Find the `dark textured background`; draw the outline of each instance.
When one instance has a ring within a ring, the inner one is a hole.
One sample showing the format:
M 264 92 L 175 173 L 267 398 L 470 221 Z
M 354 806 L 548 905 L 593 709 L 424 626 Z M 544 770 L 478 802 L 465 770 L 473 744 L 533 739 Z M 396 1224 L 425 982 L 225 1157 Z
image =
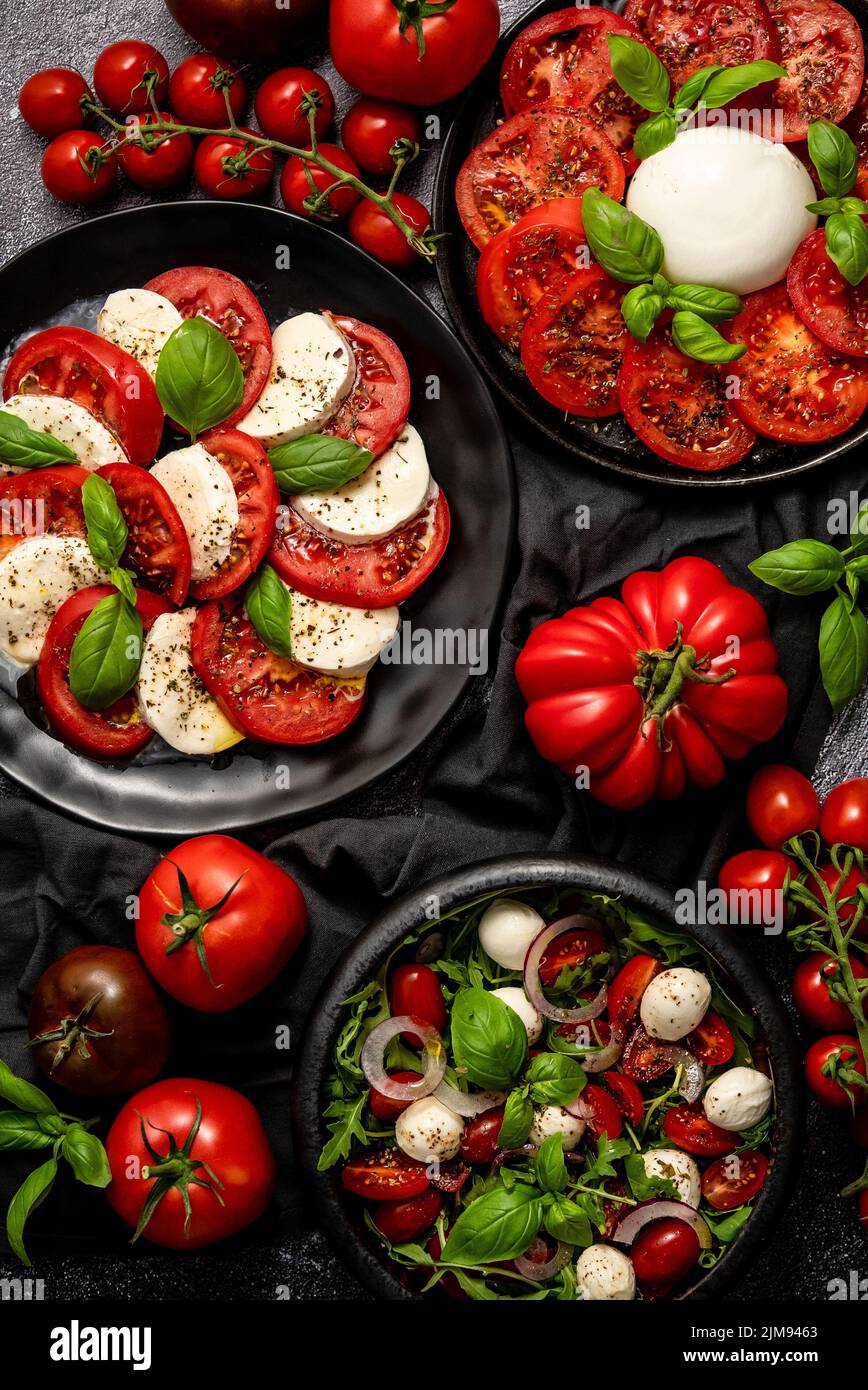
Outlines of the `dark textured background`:
M 146 1248 L 127 1253 L 124 1234 L 91 1193 L 61 1185 L 33 1222 L 34 1275 L 45 1279 L 47 1298 L 331 1298 L 363 1296 L 308 1220 L 305 1198 L 292 1171 L 287 1132 L 288 1059 L 275 1060 L 274 1027 L 288 1020 L 297 1037 L 312 994 L 340 950 L 387 897 L 466 860 L 508 850 L 576 847 L 614 855 L 677 886 L 713 869 L 724 852 L 746 844 L 738 810 L 750 766 L 734 770 L 724 793 L 687 797 L 677 807 L 620 820 L 575 795 L 565 780 L 538 762 L 524 737 L 511 665 L 532 623 L 579 595 L 587 599 L 614 586 L 634 567 L 656 566 L 691 550 L 722 562 L 738 582 L 749 582 L 743 564 L 788 537 L 821 532 L 828 496 L 845 496 L 864 479 L 858 458 L 798 489 L 713 496 L 633 489 L 536 443 L 519 420 L 508 416 L 519 483 L 518 539 L 497 669 L 487 681 L 474 681 L 462 704 L 405 768 L 343 805 L 340 818 L 248 837 L 299 877 L 310 903 L 312 930 L 307 947 L 284 979 L 253 1004 L 222 1020 L 175 1016 L 176 1042 L 170 1072 L 209 1076 L 244 1087 L 262 1109 L 281 1162 L 280 1198 L 262 1228 L 217 1251 L 177 1261 Z M 122 904 L 158 858 L 158 848 L 73 824 L 27 801 L 0 778 L 0 1054 L 20 1071 L 27 1067 L 23 1028 L 29 991 L 48 962 L 81 940 L 129 940 Z M 70 64 L 88 73 L 105 42 L 133 35 L 153 40 L 173 63 L 194 48 L 156 0 L 80 3 L 59 15 L 23 0 L 7 16 L 8 56 L 0 76 L 0 162 L 3 259 L 83 215 L 53 203 L 38 180 L 41 144 L 15 117 L 16 92 L 23 78 L 43 64 Z M 810 1110 L 802 1184 L 776 1236 L 734 1298 L 825 1299 L 827 1282 L 865 1264 L 865 1246 L 851 1207 L 834 1194 L 862 1165 L 836 1118 Z M 826 788 L 846 774 L 868 771 L 865 704 L 828 734 L 828 709 L 815 684 L 816 611 L 752 586 L 768 605 L 793 698 L 792 715 L 774 753 L 793 757 Z M 756 947 L 782 987 L 790 969 L 783 943 L 763 940 Z M 0 1169 L 0 1199 L 8 1200 L 26 1165 L 7 1155 Z M 288 57 L 330 70 L 317 43 Z M 572 518 L 579 502 L 591 507 L 591 533 L 576 533 Z M 430 272 L 416 279 L 419 291 L 440 307 L 435 278 Z M 423 197 L 433 178 L 436 148 L 417 174 Z M 124 189 L 105 209 L 147 201 L 145 195 Z M 500 0 L 505 23 L 528 7 L 524 0 Z M 0 1275 L 21 1272 L 0 1254 Z M 339 106 L 346 107 L 349 93 L 336 81 Z

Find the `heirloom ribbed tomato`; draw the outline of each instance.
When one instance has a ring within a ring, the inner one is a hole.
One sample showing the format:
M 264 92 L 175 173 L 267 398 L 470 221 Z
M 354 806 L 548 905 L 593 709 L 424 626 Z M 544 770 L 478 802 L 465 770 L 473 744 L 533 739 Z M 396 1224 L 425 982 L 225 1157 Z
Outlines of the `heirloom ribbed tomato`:
M 726 760 L 737 760 L 779 732 L 787 711 L 787 689 L 777 672 L 778 656 L 762 606 L 747 592 L 733 585 L 718 566 L 697 557 L 682 557 L 658 572 L 637 572 L 624 581 L 620 601 L 606 596 L 544 623 L 533 632 L 517 662 L 516 675 L 527 704 L 526 724 L 539 753 L 574 777 L 586 773 L 591 794 L 614 809 L 631 810 L 655 797 L 673 801 L 690 785 L 709 788 L 723 780 Z

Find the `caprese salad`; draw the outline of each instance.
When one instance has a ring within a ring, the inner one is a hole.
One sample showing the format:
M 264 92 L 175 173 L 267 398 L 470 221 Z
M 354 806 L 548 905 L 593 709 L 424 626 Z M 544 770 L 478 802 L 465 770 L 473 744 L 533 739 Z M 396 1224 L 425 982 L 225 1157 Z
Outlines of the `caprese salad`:
M 312 744 L 339 734 L 357 718 L 364 702 L 367 674 L 398 629 L 399 605 L 430 575 L 444 553 L 449 533 L 449 507 L 430 470 L 425 444 L 409 421 L 410 379 L 400 348 L 375 326 L 327 311 L 298 313 L 271 330 L 249 286 L 223 270 L 196 266 L 171 269 L 144 286 L 110 293 L 96 317 L 96 330 L 62 325 L 34 333 L 14 349 L 5 370 L 0 429 L 0 658 L 17 675 L 35 667 L 37 689 L 51 731 L 80 753 L 111 761 L 135 756 L 156 733 L 177 753 L 212 756 L 246 738 L 281 744 Z
M 507 50 L 499 88 L 504 117 L 470 154 L 457 177 L 456 203 L 465 231 L 480 252 L 475 286 L 483 320 L 506 347 L 520 354 L 522 372 L 543 399 L 568 417 L 600 420 L 619 414 L 655 455 L 679 467 L 708 471 L 727 469 L 748 455 L 759 438 L 805 446 L 841 436 L 859 421 L 868 405 L 868 202 L 868 100 L 861 29 L 850 11 L 830 0 L 629 0 L 622 16 L 598 4 L 558 10 L 527 25 Z
M 331 1136 L 321 1152 L 320 1170 L 340 1165 L 341 1186 L 370 1235 L 419 1290 L 469 1298 L 620 1300 L 676 1295 L 719 1259 L 744 1227 L 769 1171 L 774 1091 L 757 1022 L 734 1001 L 724 980 L 691 938 L 602 894 L 535 890 L 509 896 L 490 894 L 409 935 L 374 979 L 348 1000 L 326 1088 L 325 1121 Z

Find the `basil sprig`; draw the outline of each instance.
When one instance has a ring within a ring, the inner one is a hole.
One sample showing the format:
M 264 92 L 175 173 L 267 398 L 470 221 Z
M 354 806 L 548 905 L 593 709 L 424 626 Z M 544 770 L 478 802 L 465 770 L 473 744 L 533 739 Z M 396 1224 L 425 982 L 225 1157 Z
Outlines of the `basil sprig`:
M 292 606 L 289 591 L 272 568 L 266 563 L 253 579 L 245 594 L 245 605 L 248 616 L 258 634 L 269 649 L 282 657 L 292 658 L 291 629 Z
M 278 446 L 268 454 L 280 491 L 291 496 L 310 491 L 334 491 L 363 473 L 373 461 L 373 454 L 352 441 L 326 435 L 317 434 L 302 436 Z
M 825 226 L 826 250 L 830 258 L 847 281 L 854 286 L 860 284 L 868 274 L 868 230 L 862 217 L 868 213 L 868 203 L 850 194 L 858 177 L 859 161 L 857 148 L 848 134 L 838 126 L 823 120 L 811 123 L 808 132 L 809 153 L 827 197 L 807 205 L 807 210 L 828 219 Z
M 85 620 L 72 645 L 69 667 L 69 684 L 73 695 L 81 705 L 90 710 L 104 710 L 127 693 L 135 683 L 140 669 L 143 649 L 143 629 L 141 619 L 134 605 L 120 590 L 100 600 Z
M 523 1067 L 527 1053 L 527 1032 L 524 1024 L 517 1014 L 492 993 L 478 986 L 460 990 L 454 1001 L 451 1013 L 451 1038 L 456 1064 L 471 1082 L 486 1089 L 507 1090 L 513 1086 Z
M 243 397 L 244 380 L 239 358 L 225 336 L 202 316 L 196 316 L 184 321 L 169 337 L 160 354 L 155 379 L 158 396 L 166 414 L 188 432 L 193 441 L 206 430 L 222 422 L 238 408 Z
M 691 312 L 675 312 L 671 327 L 673 341 L 681 353 L 695 360 L 708 363 L 724 363 L 738 360 L 746 351 L 745 345 L 727 342 L 715 328 L 697 313 Z
M 0 464 L 21 469 L 38 469 L 53 466 L 77 463 L 77 455 L 67 444 L 44 432 L 32 429 L 26 422 L 6 409 L 1 409 L 0 414 Z
M 127 544 L 128 529 L 113 488 L 107 480 L 95 473 L 91 473 L 82 485 L 81 496 L 87 531 L 88 544 L 94 559 L 104 569 L 111 570 L 118 566 Z

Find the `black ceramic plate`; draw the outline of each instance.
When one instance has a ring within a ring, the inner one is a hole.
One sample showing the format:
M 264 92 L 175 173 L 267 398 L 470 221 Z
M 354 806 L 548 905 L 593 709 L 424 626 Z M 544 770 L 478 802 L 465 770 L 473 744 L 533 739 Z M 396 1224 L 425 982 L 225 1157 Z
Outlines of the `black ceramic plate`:
M 540 15 L 569 7 L 565 0 L 542 0 L 506 31 L 486 68 L 465 96 L 445 142 L 435 188 L 434 211 L 437 230 L 448 234 L 438 251 L 437 264 L 443 293 L 452 319 L 476 359 L 496 388 L 545 435 L 582 459 L 647 482 L 687 486 L 726 487 L 775 480 L 825 464 L 868 439 L 868 417 L 843 437 L 810 447 L 783 446 L 761 439 L 746 458 L 721 474 L 684 470 L 659 458 L 637 439 L 620 415 L 600 421 L 568 417 L 543 400 L 528 383 L 518 356 L 505 348 L 482 320 L 474 291 L 478 254 L 464 231 L 455 206 L 454 191 L 456 177 L 467 155 L 491 130 L 503 114 L 498 95 L 499 76 L 506 51 L 519 32 Z M 868 0 L 845 0 L 847 6 L 868 29 Z M 627 0 L 603 0 L 605 7 L 620 12 Z
M 523 854 L 476 863 L 427 883 L 394 903 L 355 940 L 324 985 L 307 1020 L 303 1053 L 294 1073 L 293 1122 L 295 1153 L 316 1200 L 321 1221 L 339 1254 L 378 1297 L 389 1299 L 418 1299 L 418 1293 L 403 1281 L 399 1267 L 385 1257 L 378 1242 L 362 1227 L 358 1204 L 339 1185 L 339 1166 L 320 1174 L 316 1164 L 328 1136 L 323 1119 L 325 1081 L 330 1073 L 334 1043 L 345 1016 L 343 1002 L 373 977 L 405 935 L 431 921 L 430 904 L 434 898 L 441 916 L 492 891 L 514 891 L 541 885 L 602 891 L 669 922 L 675 922 L 675 899 L 668 889 L 615 863 L 577 857 Z M 699 1276 L 682 1296 L 692 1298 L 716 1298 L 745 1268 L 762 1243 L 772 1235 L 794 1178 L 799 1159 L 802 1116 L 802 1083 L 799 1051 L 787 1014 L 758 965 L 729 928 L 698 926 L 678 928 L 691 934 L 729 980 L 733 997 L 757 1018 L 767 1044 L 770 1068 L 775 1084 L 776 1125 L 772 1165 L 752 1215 L 738 1239 L 713 1269 Z
M 463 347 L 433 310 L 393 275 L 331 231 L 270 208 L 225 203 L 189 202 L 147 207 L 81 223 L 36 245 L 0 270 L 4 346 L 50 323 L 93 323 L 93 314 L 111 290 L 141 285 L 162 270 L 187 264 L 214 265 L 234 273 L 253 287 L 273 325 L 293 313 L 326 307 L 372 322 L 396 340 L 408 361 L 412 382 L 411 419 L 425 439 L 433 474 L 443 486 L 452 511 L 452 534 L 446 556 L 432 577 L 402 609 L 402 618 L 425 630 L 492 630 L 512 535 L 513 485 L 508 446 L 490 395 Z M 469 679 L 466 665 L 380 665 L 371 673 L 367 706 L 352 727 L 336 740 L 308 748 L 277 748 L 245 743 L 214 761 L 177 755 L 158 740 L 127 766 L 104 766 L 76 754 L 42 730 L 37 706 L 23 681 L 20 702 L 0 690 L 0 767 L 29 789 L 68 813 L 130 833 L 178 835 L 232 829 L 316 811 L 361 788 L 405 759 L 444 718 Z

